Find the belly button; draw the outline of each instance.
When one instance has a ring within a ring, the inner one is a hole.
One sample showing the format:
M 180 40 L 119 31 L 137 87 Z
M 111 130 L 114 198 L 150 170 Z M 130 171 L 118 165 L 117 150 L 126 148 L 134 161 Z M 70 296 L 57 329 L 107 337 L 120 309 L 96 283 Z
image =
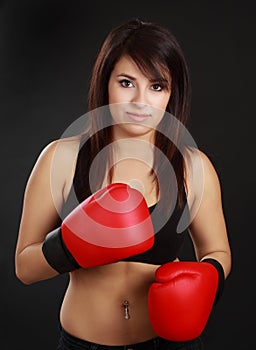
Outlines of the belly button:
M 129 302 L 128 300 L 124 300 L 122 304 L 122 306 L 124 309 L 124 318 L 128 320 L 129 318 L 130 320 L 129 307 Z M 129 350 L 128 348 L 127 350 Z

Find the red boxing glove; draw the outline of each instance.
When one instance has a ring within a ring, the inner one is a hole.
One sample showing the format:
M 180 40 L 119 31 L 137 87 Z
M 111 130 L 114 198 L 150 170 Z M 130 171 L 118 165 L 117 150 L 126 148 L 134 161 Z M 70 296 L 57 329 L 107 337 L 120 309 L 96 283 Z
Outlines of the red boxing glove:
M 49 264 L 56 270 L 60 272 L 67 272 L 79 267 L 90 267 L 112 263 L 143 252 L 151 248 L 154 243 L 154 230 L 149 211 L 145 200 L 141 193 L 125 184 L 120 183 L 116 184 L 112 184 L 98 191 L 75 208 L 64 220 L 61 227 L 48 234 L 43 245 L 43 253 Z
M 150 287 L 148 297 L 148 306 L 150 322 L 157 335 L 168 340 L 180 342 L 195 339 L 202 333 L 209 317 L 215 300 L 219 278 L 217 269 L 212 264 L 205 262 L 170 262 L 159 267 L 156 272 L 155 281 Z

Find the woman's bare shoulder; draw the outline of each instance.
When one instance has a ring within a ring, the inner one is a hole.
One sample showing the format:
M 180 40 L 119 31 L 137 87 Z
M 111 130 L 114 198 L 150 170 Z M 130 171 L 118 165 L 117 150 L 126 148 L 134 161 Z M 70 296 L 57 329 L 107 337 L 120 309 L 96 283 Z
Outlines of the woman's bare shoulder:
M 52 172 L 56 172 L 56 174 L 63 175 L 66 177 L 72 176 L 76 162 L 78 153 L 79 152 L 81 136 L 73 137 L 58 139 L 53 141 L 48 144 L 43 152 L 49 153 L 51 158 L 51 166 Z
M 188 174 L 193 175 L 201 173 L 206 171 L 210 171 L 215 172 L 215 169 L 213 164 L 208 155 L 203 151 L 197 148 L 193 147 L 189 147 L 188 149 L 187 147 L 184 153 L 185 167 Z
M 80 144 L 81 138 L 81 136 L 75 136 L 73 137 L 64 138 L 56 139 L 51 141 L 43 148 L 42 153 L 47 153 L 52 154 L 59 148 L 68 152 L 73 152 L 78 150 Z
M 59 180 L 67 178 L 76 161 L 80 143 L 80 137 L 71 137 L 73 138 L 57 139 L 50 142 L 41 150 L 33 168 L 31 175 L 35 175 L 38 177 L 41 173 L 43 177 L 47 174 L 51 174 L 51 177 L 59 178 Z
M 39 163 L 43 163 L 47 162 L 51 163 L 53 162 L 57 163 L 62 162 L 66 163 L 67 161 L 74 160 L 78 154 L 80 142 L 80 138 L 78 135 L 77 137 L 73 137 L 53 140 L 43 147 L 39 154 L 36 164 Z
M 220 192 L 220 184 L 218 175 L 214 165 L 212 161 L 208 155 L 203 151 L 199 149 L 195 148 L 190 148 L 186 150 L 184 160 L 185 158 L 185 178 L 187 190 L 187 194 L 189 199 L 190 206 L 196 202 L 200 203 L 204 194 L 212 191 L 216 193 L 216 194 Z

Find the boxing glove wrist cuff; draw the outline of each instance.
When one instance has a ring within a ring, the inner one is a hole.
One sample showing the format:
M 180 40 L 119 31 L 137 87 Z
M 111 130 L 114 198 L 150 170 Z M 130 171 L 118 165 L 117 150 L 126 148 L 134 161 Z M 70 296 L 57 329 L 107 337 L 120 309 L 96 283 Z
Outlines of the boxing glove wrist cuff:
M 63 241 L 61 233 L 61 229 L 60 227 L 48 233 L 43 244 L 42 249 L 44 255 L 47 261 L 52 268 L 61 273 L 69 272 L 76 269 L 80 267 L 74 258 L 68 250 Z
M 200 261 L 202 262 L 206 262 L 214 266 L 216 269 L 218 273 L 219 278 L 218 281 L 218 286 L 214 303 L 216 304 L 220 298 L 222 294 L 224 289 L 225 279 L 224 271 L 222 265 L 216 260 L 212 258 L 207 258 Z

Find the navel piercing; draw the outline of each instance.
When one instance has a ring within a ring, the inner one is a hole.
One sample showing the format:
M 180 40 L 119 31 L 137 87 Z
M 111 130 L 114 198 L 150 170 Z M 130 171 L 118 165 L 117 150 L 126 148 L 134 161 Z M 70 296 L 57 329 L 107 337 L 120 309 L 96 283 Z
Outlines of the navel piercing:
M 129 304 L 128 300 L 124 300 L 124 303 L 123 301 L 122 305 L 124 308 L 124 318 L 128 320 L 129 318 L 130 320 L 129 308 Z

